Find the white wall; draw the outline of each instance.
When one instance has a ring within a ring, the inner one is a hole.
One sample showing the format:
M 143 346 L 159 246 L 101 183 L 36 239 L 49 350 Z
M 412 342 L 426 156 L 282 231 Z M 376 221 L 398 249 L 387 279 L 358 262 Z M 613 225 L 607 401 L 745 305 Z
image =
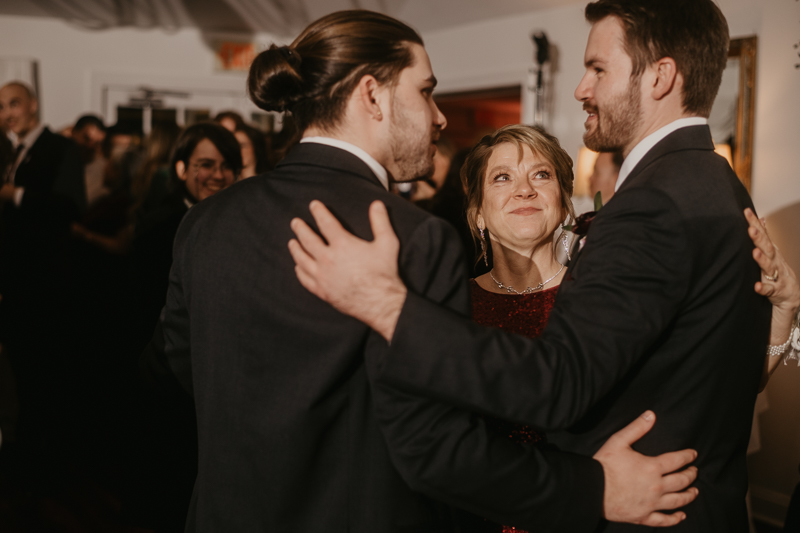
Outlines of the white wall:
M 562 145 L 574 159 L 582 143 L 583 125 L 586 115 L 572 95 L 582 76 L 583 53 L 590 27 L 584 22 L 582 5 L 573 5 L 513 17 L 491 20 L 436 32 L 424 33 L 423 38 L 439 83 L 438 92 L 453 92 L 526 83 L 528 70 L 532 65 L 535 49 L 529 35 L 536 31 L 545 31 L 551 44 L 556 49 L 557 59 L 552 76 L 551 99 L 551 120 L 547 128 L 560 139 Z
M 245 72 L 214 72 L 214 54 L 205 44 L 199 31 L 190 28 L 171 32 L 161 30 L 116 29 L 99 31 L 89 31 L 77 28 L 55 19 L 0 16 L 0 56 L 33 58 L 39 61 L 41 119 L 56 129 L 71 123 L 84 112 L 103 113 L 100 86 L 117 81 L 127 84 L 147 84 L 167 88 L 181 89 L 201 86 L 208 89 L 233 91 L 245 97 Z M 271 36 L 262 34 L 252 38 L 259 42 L 271 42 Z

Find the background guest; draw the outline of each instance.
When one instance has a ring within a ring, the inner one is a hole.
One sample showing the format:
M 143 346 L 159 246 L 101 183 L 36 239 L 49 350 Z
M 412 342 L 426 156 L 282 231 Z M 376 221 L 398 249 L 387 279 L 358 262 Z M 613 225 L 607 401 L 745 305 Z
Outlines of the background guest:
M 600 191 L 603 204 L 607 203 L 614 194 L 616 184 L 620 169 L 624 159 L 621 151 L 599 153 L 597 158 L 592 173 L 589 178 L 590 190 L 590 195 L 592 199 Z
M 223 111 L 219 113 L 214 117 L 213 121 L 222 126 L 229 131 L 233 132 L 246 125 L 246 124 L 242 116 L 237 112 L 228 110 L 230 111 Z
M 451 167 L 452 160 L 457 151 L 455 144 L 448 137 L 441 137 L 437 143 L 437 150 L 434 156 L 434 171 L 431 177 L 415 182 L 413 191 L 411 195 L 411 200 L 421 207 L 426 208 L 419 204 L 424 201 L 429 200 L 441 189 L 445 182 Z
M 171 153 L 181 132 L 181 128 L 174 122 L 156 122 L 144 142 L 143 153 L 144 158 L 139 170 L 134 174 L 131 186 L 133 218 L 138 222 L 153 209 L 161 204 L 171 187 L 169 161 Z
M 84 165 L 84 171 L 87 200 L 88 206 L 108 192 L 104 187 L 103 180 L 106 160 L 102 151 L 103 142 L 106 136 L 106 126 L 100 118 L 91 114 L 81 116 L 70 130 L 70 137 L 79 148 Z
M 271 168 L 267 146 L 267 140 L 265 135 L 260 130 L 242 123 L 234 132 L 234 134 L 241 148 L 243 167 L 240 179 L 248 178 L 266 172 Z
M 151 336 L 166 298 L 174 238 L 181 221 L 191 207 L 231 185 L 240 174 L 242 167 L 240 146 L 233 134 L 218 124 L 208 122 L 192 125 L 180 135 L 172 154 L 169 167 L 173 186 L 160 205 L 151 211 L 136 225 L 132 253 L 132 284 L 129 353 L 130 360 L 134 361 Z M 138 524 L 159 531 L 182 531 L 196 474 L 197 464 L 197 436 L 193 401 L 176 383 L 172 385 L 136 390 L 132 414 L 129 452 L 130 456 L 129 513 L 135 517 Z
M 21 82 L 11 82 L 0 88 L 0 122 L 16 137 L 14 161 L 6 173 L 0 196 L 2 207 L 2 235 L 0 239 L 0 292 L 3 296 L 0 309 L 0 339 L 10 359 L 16 379 L 20 405 L 19 434 L 19 456 L 12 464 L 28 469 L 25 478 L 40 488 L 48 486 L 59 464 L 54 462 L 63 448 L 59 446 L 65 403 L 51 400 L 66 394 L 61 376 L 69 360 L 68 348 L 63 342 L 71 328 L 68 291 L 71 277 L 67 255 L 70 224 L 85 210 L 86 200 L 83 166 L 78 149 L 72 141 L 54 133 L 38 121 L 38 101 L 31 88 Z
M 475 260 L 477 256 L 476 249 L 476 243 L 468 225 L 465 211 L 466 201 L 465 191 L 460 174 L 462 165 L 471 149 L 463 149 L 455 153 L 448 165 L 447 174 L 441 186 L 432 198 L 416 202 L 417 205 L 436 216 L 449 222 L 456 230 L 464 248 L 467 265 L 467 271 L 473 278 L 487 271 L 484 264 Z

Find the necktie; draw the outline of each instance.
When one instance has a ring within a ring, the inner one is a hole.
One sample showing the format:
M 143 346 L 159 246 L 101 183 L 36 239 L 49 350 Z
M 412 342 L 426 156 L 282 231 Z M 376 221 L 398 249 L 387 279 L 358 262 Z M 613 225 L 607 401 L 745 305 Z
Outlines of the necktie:
M 4 179 L 4 183 L 13 182 L 16 169 L 19 163 L 18 159 L 25 147 L 21 142 L 16 148 L 14 158 L 11 163 L 8 167 Z

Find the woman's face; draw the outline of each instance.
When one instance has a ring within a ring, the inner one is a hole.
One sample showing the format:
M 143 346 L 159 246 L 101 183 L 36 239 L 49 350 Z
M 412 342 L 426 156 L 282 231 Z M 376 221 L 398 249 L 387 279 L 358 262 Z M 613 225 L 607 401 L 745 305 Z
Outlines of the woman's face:
M 247 169 L 255 166 L 254 159 L 254 152 L 251 140 L 247 135 L 247 134 L 241 131 L 236 131 L 234 134 L 240 146 L 243 164 L 243 168 Z
M 502 143 L 495 147 L 489 159 L 484 180 L 484 194 L 479 213 L 491 235 L 492 239 L 512 249 L 524 249 L 531 248 L 544 241 L 551 242 L 554 233 L 566 216 L 561 204 L 561 193 L 555 169 L 550 162 L 533 153 L 529 147 L 523 145 L 523 155 L 520 161 L 518 148 L 510 143 Z
M 191 155 L 187 166 L 180 160 L 176 165 L 176 171 L 179 178 L 184 182 L 189 193 L 196 201 L 200 202 L 232 184 L 235 180 L 234 172 L 227 164 L 222 155 L 210 139 L 206 138 L 198 143 Z

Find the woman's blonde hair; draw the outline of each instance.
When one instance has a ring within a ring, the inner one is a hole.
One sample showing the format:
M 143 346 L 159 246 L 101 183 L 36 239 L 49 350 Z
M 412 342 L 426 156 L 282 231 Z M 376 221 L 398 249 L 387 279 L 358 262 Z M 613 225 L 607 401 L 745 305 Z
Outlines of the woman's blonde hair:
M 572 168 L 573 164 L 572 160 L 556 138 L 546 132 L 541 127 L 516 124 L 502 127 L 490 134 L 483 137 L 467 156 L 460 173 L 466 196 L 466 218 L 474 239 L 480 240 L 477 219 L 484 196 L 485 175 L 489 160 L 496 146 L 508 142 L 518 148 L 520 160 L 523 156 L 523 150 L 526 145 L 534 154 L 547 160 L 555 169 L 561 194 L 562 209 L 568 214 L 570 219 L 574 218 L 574 209 L 571 201 L 574 177 Z M 478 257 L 478 261 L 486 254 L 484 246 Z

